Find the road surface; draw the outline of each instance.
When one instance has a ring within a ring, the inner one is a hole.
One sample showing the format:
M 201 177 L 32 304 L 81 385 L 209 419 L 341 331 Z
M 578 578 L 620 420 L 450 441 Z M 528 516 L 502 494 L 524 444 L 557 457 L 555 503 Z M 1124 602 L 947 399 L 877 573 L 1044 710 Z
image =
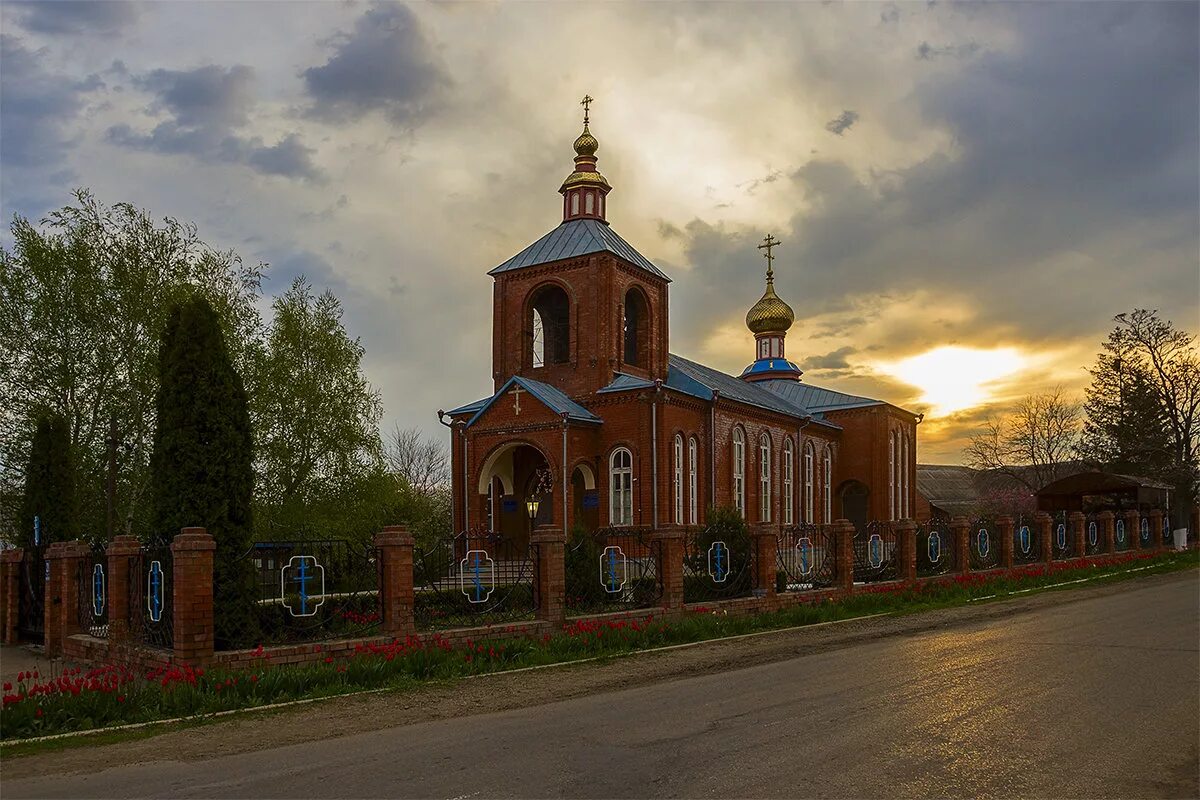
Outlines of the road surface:
M 1195 573 L 1126 584 L 1107 594 L 1038 608 L 1011 618 L 974 621 L 913 635 L 888 637 L 783 661 L 515 710 L 447 719 L 205 760 L 127 765 L 88 775 L 58 775 L 3 781 L 5 800 L 20 797 L 443 797 L 1197 797 L 1200 793 L 1197 740 L 1200 729 L 1200 582 Z

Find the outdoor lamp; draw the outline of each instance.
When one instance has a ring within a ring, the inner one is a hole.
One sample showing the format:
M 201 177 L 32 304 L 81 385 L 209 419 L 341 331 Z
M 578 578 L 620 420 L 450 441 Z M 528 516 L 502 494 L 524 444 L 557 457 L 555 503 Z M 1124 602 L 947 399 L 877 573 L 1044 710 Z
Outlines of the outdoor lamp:
M 527 512 L 531 520 L 536 518 L 540 504 L 539 500 L 535 498 L 531 498 L 526 501 Z

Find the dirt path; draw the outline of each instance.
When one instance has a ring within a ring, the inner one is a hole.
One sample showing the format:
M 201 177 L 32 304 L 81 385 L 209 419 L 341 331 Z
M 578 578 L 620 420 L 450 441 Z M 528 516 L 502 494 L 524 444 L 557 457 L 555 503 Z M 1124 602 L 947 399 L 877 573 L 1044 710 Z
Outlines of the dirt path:
M 1198 571 L 1191 570 L 1124 582 L 1029 595 L 1021 598 L 901 616 L 877 617 L 713 642 L 599 662 L 476 678 L 421 687 L 417 690 L 332 699 L 299 707 L 236 716 L 208 724 L 170 730 L 149 738 L 81 747 L 23 757 L 4 757 L 5 780 L 54 773 L 94 772 L 113 766 L 161 761 L 191 761 L 401 726 L 432 720 L 541 705 L 565 699 L 806 656 L 889 636 L 909 636 L 922 632 L 994 621 L 1039 609 L 1168 582 L 1197 581 Z

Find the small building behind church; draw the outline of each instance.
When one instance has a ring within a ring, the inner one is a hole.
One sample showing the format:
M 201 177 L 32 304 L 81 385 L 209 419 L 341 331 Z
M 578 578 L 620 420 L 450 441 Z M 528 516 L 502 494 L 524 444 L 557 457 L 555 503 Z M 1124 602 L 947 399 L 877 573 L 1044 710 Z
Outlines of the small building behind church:
M 861 529 L 870 521 L 908 518 L 914 514 L 918 415 L 883 401 L 808 384 L 784 347 L 795 313 L 775 291 L 771 237 L 761 246 L 768 258 L 765 291 L 745 316 L 756 343 L 749 365 L 736 377 L 671 352 L 670 338 L 670 278 L 607 223 L 610 184 L 597 167 L 598 144 L 585 113 L 583 132 L 575 141 L 574 167 L 561 186 L 561 222 L 538 240 L 493 268 L 492 395 L 438 414 L 451 427 L 455 529 L 491 529 L 523 544 L 536 524 L 573 528 L 703 526 L 709 507 L 732 507 L 750 522 L 788 526 L 847 518 Z

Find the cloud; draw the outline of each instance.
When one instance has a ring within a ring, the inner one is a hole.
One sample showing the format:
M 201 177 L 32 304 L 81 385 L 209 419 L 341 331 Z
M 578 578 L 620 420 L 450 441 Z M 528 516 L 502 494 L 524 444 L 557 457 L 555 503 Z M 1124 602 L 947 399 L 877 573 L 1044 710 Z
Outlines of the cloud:
M 857 122 L 859 115 L 856 111 L 850 110 L 845 110 L 832 120 L 826 123 L 825 129 L 834 134 L 840 136 Z
M 61 165 L 70 146 L 69 124 L 80 114 L 86 94 L 99 86 L 99 79 L 93 76 L 81 81 L 49 72 L 42 67 L 44 51 L 30 51 L 13 35 L 0 35 L 0 61 L 4 62 L 0 75 L 0 163 L 7 168 L 53 165 Z
M 846 357 L 858 353 L 858 348 L 851 346 L 844 346 L 823 355 L 813 356 L 802 361 L 800 365 L 802 369 L 817 370 L 843 370 L 850 369 L 851 365 Z
M 254 90 L 255 76 L 252 67 L 238 65 L 228 68 L 210 65 L 190 70 L 159 69 L 133 79 L 133 86 L 155 95 L 148 108 L 150 113 L 170 116 L 147 133 L 139 133 L 127 124 L 114 125 L 106 131 L 107 140 L 119 146 L 167 155 L 188 155 L 209 163 L 240 164 L 262 174 L 317 181 L 324 177 L 312 159 L 315 149 L 305 146 L 298 133 L 290 133 L 274 144 L 266 144 L 261 136 L 244 134 L 239 131 L 248 125 L 256 103 Z
M 13 9 L 20 25 L 29 32 L 52 35 L 76 35 L 81 34 L 110 35 L 122 32 L 136 23 L 140 12 L 136 4 L 127 0 L 39 0 L 18 1 L 10 0 L 4 4 Z
M 302 77 L 312 104 L 308 113 L 325 121 L 342 122 L 355 119 L 374 111 L 381 111 L 398 124 L 409 126 L 419 123 L 429 112 L 450 82 L 415 13 L 406 5 L 390 4 L 373 7 L 356 20 L 352 34 L 340 33 L 332 39 L 335 51 L 325 64 L 305 69 Z
M 971 42 L 960 45 L 950 45 L 937 47 L 930 45 L 927 41 L 922 41 L 916 51 L 918 60 L 933 60 L 940 57 L 963 58 L 974 55 L 980 51 L 979 43 Z

